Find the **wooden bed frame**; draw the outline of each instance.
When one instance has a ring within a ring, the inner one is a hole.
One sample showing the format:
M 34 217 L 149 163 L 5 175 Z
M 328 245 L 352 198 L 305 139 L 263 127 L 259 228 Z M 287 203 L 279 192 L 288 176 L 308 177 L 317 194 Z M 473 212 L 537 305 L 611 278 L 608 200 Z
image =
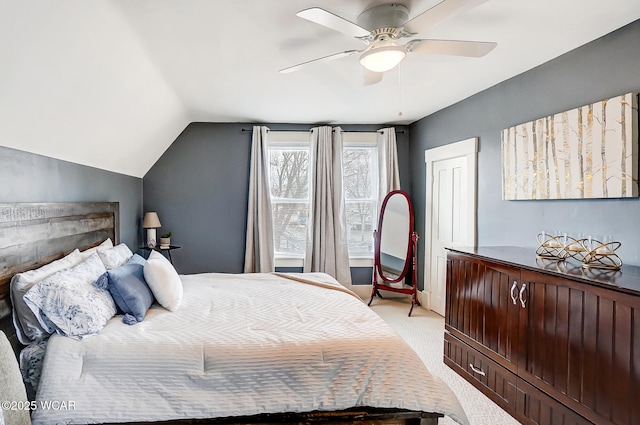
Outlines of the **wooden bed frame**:
M 16 356 L 23 347 L 18 341 L 12 320 L 9 293 L 11 277 L 15 274 L 37 268 L 62 257 L 77 248 L 83 250 L 97 245 L 110 237 L 115 244 L 119 243 L 119 204 L 115 202 L 90 202 L 88 203 L 0 203 L 0 318 L 0 330 L 4 331 L 14 348 Z M 159 422 L 163 424 L 223 425 L 240 424 L 332 424 L 345 425 L 349 424 L 368 425 L 437 425 L 438 418 L 444 416 L 438 413 L 418 412 L 399 409 L 355 408 L 334 412 L 319 412 L 272 414 L 204 420 L 186 420 Z

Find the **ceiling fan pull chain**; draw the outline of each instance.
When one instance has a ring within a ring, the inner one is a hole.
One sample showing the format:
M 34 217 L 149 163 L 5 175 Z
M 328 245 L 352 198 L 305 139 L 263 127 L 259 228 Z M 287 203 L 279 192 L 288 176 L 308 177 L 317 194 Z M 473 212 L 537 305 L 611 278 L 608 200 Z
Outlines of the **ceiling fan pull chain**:
M 402 109 L 402 92 L 401 87 L 402 89 L 401 78 L 401 66 L 398 66 L 398 77 L 397 79 L 398 83 L 398 87 L 397 91 L 398 95 L 398 115 L 399 117 L 403 115 Z

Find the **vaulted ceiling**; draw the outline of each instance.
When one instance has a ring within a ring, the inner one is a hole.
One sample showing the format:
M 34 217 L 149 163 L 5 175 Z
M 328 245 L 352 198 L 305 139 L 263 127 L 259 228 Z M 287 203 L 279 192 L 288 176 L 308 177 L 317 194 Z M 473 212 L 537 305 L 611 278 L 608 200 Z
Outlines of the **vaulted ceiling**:
M 491 0 L 428 29 L 419 38 L 491 41 L 499 43 L 495 50 L 481 58 L 410 54 L 398 67 L 386 73 L 381 83 L 365 86 L 357 55 L 315 64 L 293 73 L 281 74 L 277 70 L 311 59 L 365 46 L 357 39 L 297 17 L 296 12 L 316 5 L 353 22 L 364 9 L 390 2 L 372 0 L 133 0 L 0 0 L 0 145 L 138 177 L 142 177 L 190 122 L 347 123 L 408 124 L 534 67 L 640 18 L 640 0 Z M 410 19 L 437 4 L 440 0 L 400 0 L 410 11 Z

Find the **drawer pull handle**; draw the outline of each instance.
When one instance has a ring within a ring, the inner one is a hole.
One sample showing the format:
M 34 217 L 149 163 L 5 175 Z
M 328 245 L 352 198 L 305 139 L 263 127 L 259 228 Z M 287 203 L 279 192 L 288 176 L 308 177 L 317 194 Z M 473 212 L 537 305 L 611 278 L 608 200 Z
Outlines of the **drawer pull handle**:
M 479 368 L 478 368 L 471 363 L 469 365 L 471 369 L 473 372 L 482 376 L 484 376 L 486 375 L 484 371 L 483 371 Z
M 523 283 L 523 285 L 519 293 L 519 297 L 522 308 L 525 308 L 527 300 L 525 296 L 524 298 L 523 295 L 525 295 L 526 287 L 526 283 Z
M 517 281 L 514 281 L 512 286 L 511 289 L 510 294 L 514 305 L 517 305 Z

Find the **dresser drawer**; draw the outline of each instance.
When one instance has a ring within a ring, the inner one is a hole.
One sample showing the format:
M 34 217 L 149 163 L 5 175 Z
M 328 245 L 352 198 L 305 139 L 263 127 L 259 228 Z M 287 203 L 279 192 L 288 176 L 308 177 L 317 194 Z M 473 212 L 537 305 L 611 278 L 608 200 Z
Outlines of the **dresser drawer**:
M 517 376 L 445 331 L 444 344 L 444 362 L 481 391 L 488 397 L 510 414 L 515 416 L 517 395 Z
M 519 379 L 518 384 L 517 407 L 515 416 L 517 420 L 526 425 L 594 425 L 589 421 L 567 407 L 521 379 Z

